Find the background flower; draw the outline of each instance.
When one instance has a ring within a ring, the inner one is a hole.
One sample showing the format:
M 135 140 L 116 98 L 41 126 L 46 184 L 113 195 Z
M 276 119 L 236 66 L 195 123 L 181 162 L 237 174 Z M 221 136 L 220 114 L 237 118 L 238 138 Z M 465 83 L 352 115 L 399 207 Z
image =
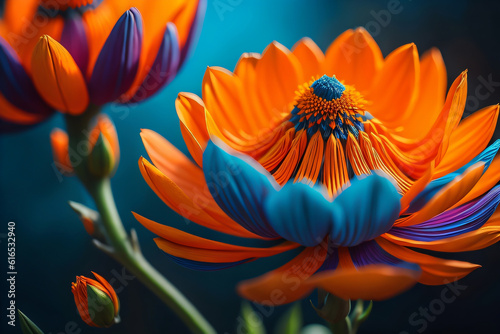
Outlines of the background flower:
M 99 105 L 115 101 L 130 103 L 139 102 L 149 97 L 172 80 L 183 63 L 198 35 L 206 7 L 205 1 L 181 1 L 169 2 L 97 0 L 93 1 L 7 1 L 4 18 L 0 26 L 0 76 L 4 85 L 0 85 L 1 101 L 0 127 L 3 131 L 19 129 L 26 125 L 36 124 L 47 117 L 55 110 L 74 115 L 82 114 L 90 104 Z

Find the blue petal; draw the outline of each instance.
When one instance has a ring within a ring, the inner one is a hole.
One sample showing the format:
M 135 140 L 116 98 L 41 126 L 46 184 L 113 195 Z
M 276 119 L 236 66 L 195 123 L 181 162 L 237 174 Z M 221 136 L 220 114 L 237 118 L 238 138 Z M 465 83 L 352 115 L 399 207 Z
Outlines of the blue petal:
M 19 109 L 31 113 L 46 115 L 52 114 L 53 110 L 44 101 L 39 95 L 30 78 L 23 67 L 16 53 L 8 43 L 0 36 L 0 93 L 4 96 L 7 101 Z
M 237 157 L 226 152 L 211 141 L 209 141 L 203 155 L 203 170 L 208 187 L 214 199 L 222 210 L 235 221 L 248 230 L 263 237 L 273 238 L 279 236 L 270 226 L 263 212 L 262 203 L 269 193 L 274 193 L 276 184 L 270 175 L 257 163 L 247 162 Z
M 173 23 L 168 23 L 163 38 L 162 43 L 158 52 L 155 60 L 148 74 L 130 102 L 139 102 L 149 97 L 173 80 L 178 70 L 180 59 L 180 48 L 177 29 Z
M 331 203 L 317 190 L 303 184 L 288 184 L 280 191 L 269 196 L 265 203 L 265 211 L 272 228 L 285 239 L 299 243 L 305 246 L 315 246 L 328 235 L 333 246 L 353 246 L 377 237 L 390 229 L 394 221 L 398 218 L 400 209 L 400 196 L 392 182 L 385 177 L 374 174 L 359 180 L 353 179 L 350 187 L 345 190 Z
M 138 70 L 139 62 L 142 46 L 142 19 L 139 11 L 135 8 L 131 8 L 120 17 L 107 39 L 99 55 L 93 70 L 89 85 L 89 92 L 92 102 L 99 105 L 114 101 L 117 99 L 129 89 L 134 81 Z
M 417 195 L 410 205 L 406 213 L 413 213 L 418 211 L 424 207 L 438 192 L 456 177 L 464 172 L 468 168 L 478 162 L 485 162 L 483 174 L 488 169 L 492 161 L 500 148 L 500 140 L 496 141 L 468 163 L 459 169 L 438 179 L 431 181 L 423 191 Z

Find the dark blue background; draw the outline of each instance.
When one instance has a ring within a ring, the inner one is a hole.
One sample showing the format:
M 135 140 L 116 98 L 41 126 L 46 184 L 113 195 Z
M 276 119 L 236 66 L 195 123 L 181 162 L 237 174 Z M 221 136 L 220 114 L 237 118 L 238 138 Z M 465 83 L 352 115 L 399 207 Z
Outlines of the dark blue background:
M 155 220 L 191 231 L 200 231 L 192 224 L 188 225 L 156 197 L 143 180 L 137 166 L 138 157 L 146 154 L 139 136 L 140 128 L 154 129 L 186 152 L 173 103 L 180 90 L 201 94 L 201 82 L 206 66 L 221 66 L 232 70 L 242 52 L 260 52 L 275 39 L 290 48 L 300 37 L 309 36 L 324 50 L 345 29 L 366 25 L 372 31 L 384 54 L 405 43 L 415 42 L 421 52 L 435 45 L 440 48 L 447 66 L 449 83 L 465 69 L 469 68 L 469 96 L 474 97 L 479 75 L 487 78 L 490 74 L 495 82 L 500 81 L 500 53 L 497 22 L 500 11 L 500 3 L 493 1 L 421 1 L 401 0 L 402 12 L 392 16 L 388 25 L 375 24 L 373 13 L 387 8 L 388 1 L 352 1 L 244 0 L 222 14 L 215 9 L 217 1 L 209 0 L 206 18 L 198 47 L 172 84 L 151 100 L 131 109 L 125 118 L 121 108 L 107 108 L 118 129 L 122 154 L 120 167 L 113 181 L 116 202 L 127 229 L 136 228 L 146 257 L 182 291 L 189 297 L 220 333 L 234 332 L 241 301 L 235 293 L 234 286 L 240 280 L 258 275 L 279 263 L 279 259 L 271 259 L 219 272 L 194 272 L 175 265 L 153 244 L 153 235 L 135 221 L 130 212 L 135 211 Z M 69 285 L 76 275 L 90 275 L 91 269 L 110 279 L 115 271 L 121 271 L 121 266 L 93 247 L 79 220 L 66 203 L 68 199 L 91 205 L 91 201 L 75 178 L 66 178 L 61 184 L 51 168 L 52 158 L 49 142 L 49 132 L 54 127 L 63 125 L 60 115 L 26 133 L 0 136 L 0 233 L 6 233 L 8 220 L 17 223 L 17 305 L 47 333 L 66 333 L 65 326 L 68 321 L 74 321 L 83 333 L 186 333 L 185 327 L 161 302 L 137 281 L 130 282 L 119 295 L 122 305 L 122 323 L 105 331 L 88 327 L 79 319 Z M 429 322 L 425 333 L 500 333 L 498 320 L 500 291 L 500 247 L 496 245 L 485 250 L 450 256 L 484 265 L 461 282 L 467 289 L 435 319 Z M 361 333 L 416 333 L 421 326 L 411 326 L 408 317 L 440 296 L 443 287 L 418 286 L 391 300 L 376 303 L 372 314 Z M 320 321 L 305 300 L 303 304 L 306 324 Z M 500 94 L 497 87 L 489 98 L 477 102 L 482 107 L 500 102 Z M 284 307 L 276 310 L 265 321 L 270 330 Z M 1 239 L 2 272 L 6 267 L 6 239 Z M 468 103 L 467 114 L 474 110 L 474 103 Z M 5 327 L 6 319 L 2 310 L 1 323 Z M 6 290 L 2 288 L 3 311 Z M 494 138 L 500 137 L 498 130 Z

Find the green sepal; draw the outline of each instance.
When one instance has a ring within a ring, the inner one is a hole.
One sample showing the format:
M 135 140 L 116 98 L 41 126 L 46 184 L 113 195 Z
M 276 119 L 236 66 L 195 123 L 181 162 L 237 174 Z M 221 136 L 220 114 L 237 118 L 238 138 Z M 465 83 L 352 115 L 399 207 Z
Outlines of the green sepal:
M 247 302 L 243 302 L 241 309 L 241 314 L 243 321 L 243 333 L 248 334 L 264 334 L 266 333 L 261 316 L 254 311 L 251 305 Z
M 278 321 L 275 331 L 276 334 L 297 334 L 300 332 L 303 323 L 302 318 L 301 304 L 298 302 L 291 307 L 287 311 Z
M 23 333 L 24 334 L 44 334 L 42 330 L 34 323 L 23 313 L 22 313 L 20 309 L 18 309 L 19 319 L 21 329 Z
M 106 293 L 91 285 L 87 283 L 87 289 L 88 309 L 89 315 L 93 323 L 100 327 L 108 327 L 112 326 L 115 322 L 115 309 L 113 303 L 111 299 Z
M 317 308 L 310 300 L 312 306 L 319 316 L 328 322 L 328 323 L 333 324 L 343 321 L 349 314 L 351 309 L 351 304 L 350 300 L 345 300 L 329 293 L 319 288 L 318 293 L 318 304 Z
M 106 138 L 104 138 L 102 134 L 100 134 L 89 156 L 88 160 L 88 164 L 90 172 L 95 176 L 100 177 L 105 177 L 110 175 L 114 171 L 115 167 L 115 158 L 111 146 Z

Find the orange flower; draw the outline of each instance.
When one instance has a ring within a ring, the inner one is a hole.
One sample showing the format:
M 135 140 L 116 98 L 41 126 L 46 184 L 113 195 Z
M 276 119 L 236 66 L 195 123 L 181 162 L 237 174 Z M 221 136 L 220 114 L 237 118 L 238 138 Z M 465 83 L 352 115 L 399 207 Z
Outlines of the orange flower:
M 170 208 L 197 224 L 229 235 L 260 240 L 254 247 L 205 239 L 135 215 L 144 226 L 159 236 L 155 241 L 174 261 L 193 269 L 218 270 L 299 248 L 301 252 L 286 264 L 262 276 L 240 283 L 238 290 L 243 297 L 262 303 L 283 304 L 302 298 L 317 286 L 344 299 L 378 300 L 391 297 L 417 283 L 437 285 L 461 278 L 480 266 L 470 263 L 443 259 L 418 252 L 408 247 L 447 252 L 467 251 L 483 248 L 500 239 L 500 214 L 496 209 L 500 199 L 500 187 L 493 187 L 500 179 L 500 140 L 486 149 L 498 119 L 499 105 L 484 108 L 460 122 L 467 94 L 467 73 L 463 71 L 453 83 L 445 99 L 446 72 L 439 50 L 433 49 L 419 57 L 414 43 L 399 47 L 384 58 L 377 44 L 363 28 L 343 32 L 324 53 L 309 39 L 302 39 L 290 50 L 275 41 L 261 54 L 243 54 L 233 72 L 217 67 L 208 67 L 202 85 L 202 99 L 192 93 L 180 93 L 176 103 L 183 138 L 196 164 L 152 130 L 143 130 L 141 135 L 153 165 L 142 157 L 138 164 L 147 183 Z
M 135 103 L 150 97 L 174 78 L 187 56 L 191 47 L 196 41 L 206 8 L 206 0 L 187 1 L 179 0 L 166 2 L 157 0 L 34 0 L 22 1 L 8 0 L 6 4 L 5 14 L 0 27 L 0 130 L 5 131 L 18 129 L 38 123 L 48 117 L 56 110 L 74 115 L 82 114 L 91 104 L 99 106 L 110 102 Z
M 96 273 L 92 272 L 97 280 L 95 280 L 82 276 L 76 276 L 76 283 L 72 283 L 72 290 L 77 308 L 82 319 L 86 323 L 90 326 L 97 327 L 109 327 L 115 323 L 118 319 L 119 307 L 119 301 L 115 291 L 109 283 L 102 277 Z

